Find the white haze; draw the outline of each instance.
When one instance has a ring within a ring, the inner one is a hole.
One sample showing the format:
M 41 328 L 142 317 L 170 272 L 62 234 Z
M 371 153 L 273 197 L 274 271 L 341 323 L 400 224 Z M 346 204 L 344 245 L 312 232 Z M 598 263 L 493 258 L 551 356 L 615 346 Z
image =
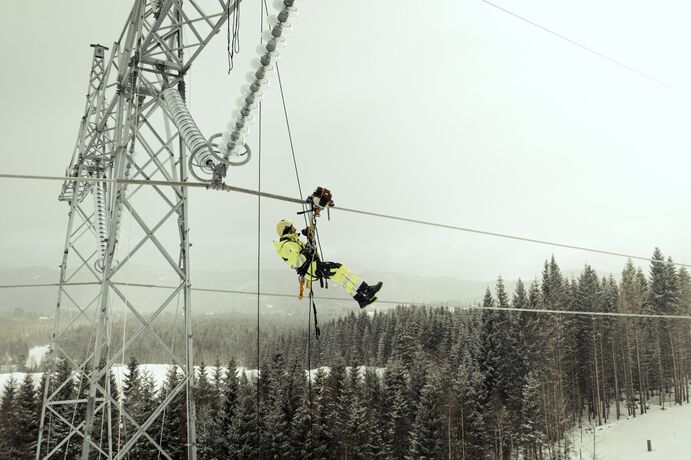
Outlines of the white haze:
M 356 0 L 347 3 L 322 0 L 297 2 L 300 13 L 280 62 L 304 191 L 321 184 L 332 188 L 337 205 L 648 256 L 656 244 L 678 261 L 690 262 L 688 194 L 691 100 L 568 43 L 479 1 Z M 55 1 L 0 2 L 0 52 L 2 56 L 0 128 L 2 172 L 56 175 L 65 172 L 82 112 L 92 51 L 90 43 L 110 45 L 123 27 L 132 2 L 96 0 Z M 538 274 L 544 260 L 554 254 L 564 269 L 577 269 L 588 263 L 605 272 L 620 272 L 625 260 L 335 212 L 330 223 L 322 219 L 320 230 L 327 258 L 344 261 L 357 271 L 373 270 L 486 281 L 501 273 L 507 279 Z M 501 5 L 690 94 L 691 64 L 686 58 L 691 35 L 687 22 L 691 6 L 683 1 L 500 1 Z M 3 216 L 0 243 L 1 265 L 57 267 L 62 249 L 68 207 L 56 200 L 60 183 L 0 181 Z M 247 269 L 256 265 L 257 220 L 255 198 L 204 191 L 191 191 L 192 266 L 196 270 Z M 191 109 L 205 133 L 220 131 L 228 120 L 258 42 L 259 1 L 242 3 L 241 52 L 235 58 L 236 69 L 227 77 L 225 31 L 218 36 L 191 71 Z M 276 193 L 298 195 L 277 84 L 265 96 L 262 189 Z M 283 267 L 270 246 L 276 219 L 295 215 L 293 206 L 262 200 L 262 265 L 269 270 Z M 257 161 L 231 171 L 230 184 L 253 188 L 257 187 Z

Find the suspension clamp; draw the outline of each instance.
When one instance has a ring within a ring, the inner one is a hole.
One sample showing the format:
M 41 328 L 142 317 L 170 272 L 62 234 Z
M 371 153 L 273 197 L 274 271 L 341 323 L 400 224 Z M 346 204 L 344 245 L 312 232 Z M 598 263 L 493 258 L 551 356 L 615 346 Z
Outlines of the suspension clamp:
M 213 174 L 209 188 L 217 189 L 221 189 L 225 183 L 223 181 L 227 174 L 227 164 L 223 163 L 219 163 L 214 166 Z

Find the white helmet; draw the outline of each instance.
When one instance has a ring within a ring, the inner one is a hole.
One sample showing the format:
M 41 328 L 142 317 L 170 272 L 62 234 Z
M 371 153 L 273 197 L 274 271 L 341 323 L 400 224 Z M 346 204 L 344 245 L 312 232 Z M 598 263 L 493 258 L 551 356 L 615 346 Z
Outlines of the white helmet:
M 285 219 L 281 219 L 278 223 L 276 227 L 276 230 L 279 237 L 280 237 L 284 236 L 287 232 L 287 230 L 293 227 L 293 225 L 292 221 Z

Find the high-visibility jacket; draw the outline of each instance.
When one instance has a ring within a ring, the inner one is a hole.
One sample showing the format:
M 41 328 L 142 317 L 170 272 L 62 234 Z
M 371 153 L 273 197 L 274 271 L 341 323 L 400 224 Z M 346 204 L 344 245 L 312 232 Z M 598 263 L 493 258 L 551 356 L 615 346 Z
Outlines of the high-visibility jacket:
M 298 271 L 298 275 L 303 276 L 308 280 L 312 281 L 318 279 L 317 271 L 319 267 L 315 256 L 309 256 L 305 255 L 305 244 L 300 240 L 300 236 L 296 233 L 289 233 L 282 236 L 279 241 L 274 241 L 274 247 L 280 258 L 284 260 L 293 268 Z M 308 256 L 313 262 L 308 264 Z
M 309 264 L 308 257 L 304 253 L 306 244 L 300 240 L 298 233 L 291 233 L 282 236 L 278 242 L 274 241 L 274 246 L 277 253 L 280 257 L 308 281 L 313 281 L 321 277 L 331 279 L 341 285 L 350 295 L 354 295 L 355 291 L 360 283 L 360 278 L 351 272 L 346 266 L 339 263 L 329 262 L 320 263 L 323 270 L 319 273 L 319 262 L 315 259 Z
M 306 244 L 300 241 L 298 233 L 289 233 L 282 236 L 278 242 L 274 241 L 274 246 L 277 254 L 293 268 L 296 269 L 302 266 L 307 260 L 306 256 L 303 253 Z

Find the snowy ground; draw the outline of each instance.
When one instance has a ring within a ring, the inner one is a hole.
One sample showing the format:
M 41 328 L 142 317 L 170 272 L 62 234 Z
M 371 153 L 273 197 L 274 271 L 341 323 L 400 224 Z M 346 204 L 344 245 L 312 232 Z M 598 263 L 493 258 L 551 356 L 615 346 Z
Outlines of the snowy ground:
M 29 350 L 27 359 L 25 365 L 28 368 L 34 368 L 41 364 L 45 356 L 49 350 L 49 345 L 43 345 L 34 347 Z
M 583 440 L 579 429 L 574 434 L 575 450 L 571 458 L 581 460 L 687 460 L 691 458 L 691 403 L 682 406 L 666 407 L 664 411 L 657 406 L 653 406 L 645 415 L 634 418 L 618 420 L 595 429 L 595 446 L 593 450 L 593 431 L 583 429 Z M 652 451 L 647 453 L 646 440 L 652 441 Z
M 0 397 L 4 392 L 4 388 L 7 382 L 13 377 L 19 386 L 25 377 L 27 373 L 17 372 L 13 373 L 0 373 Z M 41 373 L 32 373 L 32 378 L 35 385 L 38 386 L 40 382 L 41 377 Z

